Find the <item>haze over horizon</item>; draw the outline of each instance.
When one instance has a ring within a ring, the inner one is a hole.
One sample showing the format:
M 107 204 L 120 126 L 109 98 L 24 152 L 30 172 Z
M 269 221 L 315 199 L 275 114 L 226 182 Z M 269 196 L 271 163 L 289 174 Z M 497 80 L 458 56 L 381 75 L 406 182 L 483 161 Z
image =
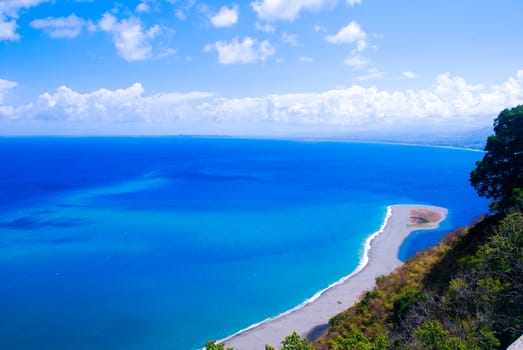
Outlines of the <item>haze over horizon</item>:
M 390 132 L 400 134 L 447 131 L 466 132 L 490 127 L 495 116 L 503 109 L 523 103 L 523 70 L 521 45 L 523 2 L 510 0 L 494 4 L 486 1 L 452 1 L 448 0 L 379 2 L 374 0 L 273 0 L 223 1 L 127 0 L 115 2 L 96 0 L 5 0 L 0 3 L 0 135 L 160 135 L 183 134 L 276 136 L 294 135 L 331 136 Z

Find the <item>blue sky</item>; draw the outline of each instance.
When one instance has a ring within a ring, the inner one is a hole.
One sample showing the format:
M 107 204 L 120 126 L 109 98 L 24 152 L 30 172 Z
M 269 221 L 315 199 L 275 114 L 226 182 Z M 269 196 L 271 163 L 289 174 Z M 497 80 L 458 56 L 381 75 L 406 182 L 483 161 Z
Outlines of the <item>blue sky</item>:
M 160 0 L 106 1 L 96 0 L 0 0 L 0 135 L 19 134 L 146 134 L 319 135 L 388 129 L 449 128 L 473 129 L 488 126 L 501 109 L 523 103 L 523 2 L 519 0 L 485 1 L 456 0 L 396 1 L 360 0 L 252 0 L 248 1 Z

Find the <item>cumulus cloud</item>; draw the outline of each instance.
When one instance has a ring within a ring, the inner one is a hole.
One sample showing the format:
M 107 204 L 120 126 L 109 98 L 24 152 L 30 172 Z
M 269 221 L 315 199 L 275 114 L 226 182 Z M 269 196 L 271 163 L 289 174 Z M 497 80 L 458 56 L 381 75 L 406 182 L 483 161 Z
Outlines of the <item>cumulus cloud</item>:
M 136 12 L 138 12 L 147 13 L 151 11 L 151 8 L 149 4 L 146 0 L 142 0 L 137 6 L 136 8 Z
M 210 17 L 211 24 L 216 27 L 228 27 L 232 26 L 236 24 L 238 20 L 239 12 L 238 5 L 234 4 L 231 8 L 225 6 L 221 7 L 217 13 Z
M 113 15 L 109 13 L 105 13 L 98 24 L 101 30 L 112 34 L 113 41 L 118 52 L 121 57 L 128 61 L 135 61 L 148 59 L 153 57 L 152 47 L 150 41 L 156 37 L 161 32 L 161 26 L 155 25 L 147 30 L 143 27 L 141 22 L 138 18 L 132 17 L 128 19 L 119 20 Z
M 338 4 L 338 0 L 291 0 L 293 1 L 285 0 L 256 0 L 251 2 L 251 6 L 257 14 L 258 18 L 269 21 L 280 20 L 284 20 L 291 21 L 297 18 L 301 12 L 308 11 L 319 11 L 325 8 L 332 8 Z M 353 6 L 357 4 L 361 4 L 362 0 L 345 0 L 348 5 Z
M 299 59 L 299 61 L 309 63 L 313 62 L 315 60 L 311 57 L 307 56 L 300 56 Z
M 23 117 L 32 116 L 39 120 L 64 120 L 70 122 L 131 122 L 152 125 L 157 122 L 201 123 L 197 125 L 219 123 L 226 130 L 241 124 L 256 124 L 297 127 L 304 125 L 327 127 L 337 130 L 342 127 L 352 130 L 366 130 L 382 128 L 389 126 L 415 127 L 426 122 L 443 126 L 453 125 L 460 128 L 470 124 L 476 127 L 490 126 L 494 117 L 503 109 L 523 103 L 523 70 L 519 70 L 516 75 L 497 85 L 487 86 L 471 84 L 461 77 L 452 76 L 448 73 L 440 74 L 429 88 L 416 90 L 386 90 L 358 85 L 316 93 L 296 93 L 240 98 L 223 98 L 206 92 L 166 93 L 147 96 L 141 84 L 137 83 L 127 88 L 114 90 L 102 89 L 86 93 L 78 92 L 64 86 L 51 93 L 43 93 L 29 110 L 27 106 L 13 107 L 6 106 L 0 101 L 0 114 L 15 117 L 23 111 Z M 0 84 L 0 100 L 5 95 L 6 91 L 14 87 L 16 83 L 3 80 Z
M 238 120 L 265 120 L 295 123 L 354 126 L 371 128 L 386 125 L 415 125 L 419 122 L 429 122 L 442 124 L 467 122 L 479 116 L 495 116 L 502 109 L 523 103 L 523 69 L 516 76 L 508 79 L 505 83 L 486 88 L 480 85 L 468 84 L 462 77 L 453 77 L 448 74 L 440 74 L 430 89 L 395 91 L 380 90 L 375 87 L 364 87 L 357 85 L 343 89 L 331 90 L 319 93 L 283 94 L 255 98 L 233 99 L 215 99 L 200 106 L 200 111 L 207 115 L 221 116 Z M 487 118 L 476 122 L 489 126 L 492 120 Z
M 339 30 L 337 34 L 325 36 L 325 39 L 330 43 L 337 44 L 348 43 L 352 43 L 357 42 L 357 51 L 363 51 L 367 46 L 367 35 L 365 31 L 364 32 L 358 22 L 352 21 L 347 25 Z
M 204 49 L 207 53 L 214 50 L 218 52 L 218 61 L 222 64 L 253 63 L 260 61 L 264 61 L 269 57 L 275 54 L 275 50 L 271 44 L 266 40 L 259 42 L 249 37 L 245 37 L 243 41 L 240 42 L 238 38 L 234 38 L 231 42 L 221 41 L 211 44 L 206 45 Z
M 291 1 L 285 0 L 256 0 L 251 3 L 251 6 L 257 14 L 260 19 L 267 20 L 289 20 L 291 21 L 298 17 L 300 13 L 305 10 L 312 11 L 318 11 L 325 7 L 334 5 L 338 2 L 335 0 L 295 0 Z
M 355 69 L 358 70 L 370 64 L 370 60 L 361 54 L 369 47 L 368 42 L 368 36 L 367 34 L 356 21 L 351 21 L 350 23 L 343 27 L 335 34 L 326 36 L 325 39 L 328 43 L 337 44 L 356 43 L 356 47 L 352 49 L 349 55 L 344 59 L 344 64 L 350 66 Z
M 86 29 L 91 32 L 97 30 L 96 25 L 92 21 L 83 19 L 78 17 L 74 14 L 67 17 L 59 17 L 57 18 L 49 17 L 45 19 L 35 19 L 29 24 L 33 28 L 42 30 L 53 38 L 76 38 Z
M 144 89 L 140 83 L 136 83 L 127 88 L 114 90 L 102 89 L 88 93 L 79 93 L 65 86 L 61 86 L 53 93 L 45 93 L 39 96 L 37 103 L 38 113 L 38 119 L 59 119 L 71 121 L 139 122 L 161 121 L 166 119 L 173 120 L 183 119 L 189 116 L 187 105 L 188 101 L 212 97 L 211 93 L 201 92 L 156 94 L 148 97 L 144 96 Z
M 8 20 L 5 18 L 1 18 L 0 16 L 0 40 L 10 40 L 12 41 L 17 40 L 21 37 L 16 33 L 17 24 L 15 19 Z
M 2 0 L 0 3 L 0 41 L 7 40 L 14 41 L 19 39 L 20 35 L 16 32 L 17 26 L 17 20 L 21 9 L 25 9 L 37 6 L 42 3 L 47 2 L 51 0 Z

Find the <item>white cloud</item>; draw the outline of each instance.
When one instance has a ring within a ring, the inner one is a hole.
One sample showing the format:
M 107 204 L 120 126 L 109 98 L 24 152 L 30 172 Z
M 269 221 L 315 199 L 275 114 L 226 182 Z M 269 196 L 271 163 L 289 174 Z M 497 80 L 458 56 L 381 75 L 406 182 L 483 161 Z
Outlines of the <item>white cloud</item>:
M 51 0 L 3 0 L 0 3 L 0 13 L 8 17 L 17 18 L 20 10 L 25 9 L 36 6 L 42 3 L 47 2 Z
M 285 32 L 283 32 L 281 38 L 282 42 L 283 42 L 292 46 L 299 47 L 297 46 L 302 46 L 298 39 L 298 35 Z
M 7 80 L 1 79 L 0 80 L 0 105 L 4 104 L 3 103 L 4 98 L 8 91 L 9 90 L 17 86 L 18 84 L 15 82 Z
M 154 39 L 156 37 L 161 33 L 162 29 L 159 25 L 154 25 L 146 31 L 146 37 L 150 39 Z
M 16 32 L 17 26 L 17 20 L 19 16 L 19 10 L 37 6 L 42 3 L 47 2 L 51 0 L 2 0 L 0 3 L 0 41 L 7 40 L 14 41 L 19 39 L 20 35 Z
M 0 115 L 16 118 L 32 118 L 39 120 L 57 119 L 71 122 L 84 121 L 124 122 L 145 123 L 150 126 L 157 122 L 198 123 L 193 132 L 197 132 L 207 125 L 219 123 L 223 128 L 222 133 L 233 129 L 238 125 L 258 125 L 295 128 L 306 125 L 335 129 L 346 128 L 353 130 L 370 130 L 390 126 L 415 127 L 426 123 L 444 126 L 452 125 L 463 128 L 467 126 L 479 127 L 490 126 L 494 117 L 503 109 L 523 103 L 523 70 L 519 70 L 515 76 L 498 85 L 488 86 L 468 83 L 464 78 L 452 76 L 448 73 L 437 76 L 433 85 L 426 89 L 412 90 L 382 90 L 375 87 L 364 87 L 359 85 L 316 93 L 294 93 L 242 98 L 222 98 L 206 92 L 166 93 L 147 96 L 141 84 L 137 83 L 127 88 L 114 90 L 102 89 L 82 94 L 64 86 L 51 93 L 43 93 L 33 105 L 14 107 L 4 105 L 0 101 Z M 0 80 L 0 99 L 17 83 Z M 169 133 L 158 123 L 159 132 Z M 262 133 L 268 130 L 262 128 L 256 132 Z
M 334 6 L 337 2 L 337 0 L 291 0 L 293 1 L 285 0 L 256 0 L 251 3 L 251 6 L 257 14 L 260 19 L 267 20 L 293 20 L 299 16 L 300 12 L 305 10 L 312 11 L 317 11 L 328 6 Z
M 267 23 L 263 24 L 256 22 L 255 27 L 256 30 L 261 31 L 267 33 L 274 33 L 276 29 L 273 25 Z
M 350 55 L 344 60 L 344 64 L 348 65 L 356 69 L 360 69 L 369 64 L 369 60 L 363 56 L 359 54 L 354 54 L 354 53 Z
M 148 29 L 143 28 L 141 21 L 138 18 L 132 17 L 128 19 L 119 20 L 113 15 L 109 13 L 105 13 L 98 24 L 101 30 L 112 34 L 113 41 L 118 52 L 125 60 L 130 61 L 145 60 L 153 57 L 153 51 L 150 41 L 159 35 L 162 29 L 159 25 L 155 25 Z
M 218 52 L 218 61 L 222 64 L 251 63 L 255 63 L 259 61 L 264 61 L 269 57 L 275 54 L 275 50 L 270 43 L 266 40 L 259 42 L 249 37 L 245 37 L 241 43 L 236 37 L 231 42 L 219 41 L 213 44 L 209 44 L 205 46 L 204 51 L 209 52 L 215 50 Z
M 26 117 L 30 115 L 31 110 L 33 106 L 31 104 L 27 105 L 19 106 L 15 107 L 4 104 L 4 100 L 6 95 L 8 94 L 10 90 L 19 85 L 16 82 L 2 79 L 0 79 L 0 121 L 2 118 L 9 119 L 15 119 L 22 115 Z
M 214 15 L 209 18 L 214 27 L 228 27 L 232 26 L 237 23 L 239 14 L 238 4 L 237 6 L 236 4 L 229 8 L 225 6 L 221 7 L 219 11 Z
M 188 20 L 187 19 L 191 13 L 192 9 L 196 4 L 196 0 L 189 0 L 181 2 L 180 1 L 172 0 L 168 0 L 166 1 L 173 5 L 178 5 L 179 7 L 175 9 L 175 17 L 182 21 Z
M 143 0 L 137 5 L 136 9 L 136 13 L 137 12 L 147 13 L 151 11 L 151 8 L 147 0 Z
M 42 30 L 53 38 L 75 38 L 79 36 L 85 28 L 91 32 L 96 30 L 96 25 L 91 21 L 82 19 L 73 14 L 67 17 L 61 17 L 57 18 L 49 17 L 45 19 L 35 19 L 29 24 L 33 28 Z
M 189 109 L 187 103 L 191 101 L 210 97 L 213 95 L 205 92 L 171 93 L 158 94 L 147 97 L 143 96 L 144 90 L 141 84 L 136 83 L 127 88 L 114 90 L 101 89 L 88 93 L 79 93 L 65 86 L 61 86 L 53 94 L 45 93 L 39 96 L 37 104 L 38 108 L 38 115 L 40 119 L 61 119 L 71 121 L 76 121 L 141 122 L 162 121 L 167 119 L 174 120 L 190 117 L 184 113 Z
M 109 13 L 105 13 L 102 18 L 99 22 L 99 26 L 101 30 L 108 32 L 112 31 L 115 26 L 117 22 L 117 20 L 115 16 Z
M 328 35 L 325 37 L 326 41 L 333 44 L 356 43 L 356 47 L 352 49 L 349 56 L 345 58 L 344 63 L 356 69 L 360 69 L 370 63 L 369 59 L 360 54 L 369 47 L 367 39 L 368 39 L 368 35 L 357 22 L 351 21 L 349 24 L 343 27 L 335 35 Z M 376 49 L 376 45 L 372 47 Z
M 402 73 L 403 76 L 409 79 L 414 79 L 418 78 L 418 75 L 415 73 L 411 71 L 406 71 Z
M 311 57 L 307 56 L 300 56 L 299 59 L 299 61 L 309 63 L 314 61 L 315 60 Z
M 505 83 L 486 88 L 480 85 L 470 85 L 462 77 L 453 77 L 448 74 L 442 74 L 437 77 L 434 85 L 430 89 L 395 91 L 380 90 L 375 87 L 368 88 L 357 85 L 343 89 L 331 90 L 319 93 L 300 93 L 273 95 L 263 97 L 236 99 L 216 98 L 209 102 L 205 102 L 198 107 L 198 111 L 209 117 L 247 121 L 258 120 L 299 124 L 311 124 L 355 126 L 369 129 L 389 124 L 414 126 L 420 122 L 441 124 L 452 123 L 459 125 L 470 123 L 477 127 L 488 126 L 492 120 L 502 109 L 523 103 L 523 69 L 516 76 L 508 79 Z M 369 74 L 379 75 L 383 73 L 371 70 Z M 477 116 L 488 116 L 484 120 Z
M 357 22 L 353 21 L 344 27 L 340 29 L 338 33 L 334 35 L 330 35 L 326 36 L 326 40 L 330 43 L 336 44 L 347 43 L 352 43 L 357 42 L 357 51 L 363 51 L 367 46 L 367 34 L 362 29 L 360 25 Z
M 0 19 L 0 40 L 9 40 L 14 41 L 19 39 L 20 37 L 16 32 L 17 25 L 15 20 L 11 20 L 9 21 L 5 19 L 1 18 Z

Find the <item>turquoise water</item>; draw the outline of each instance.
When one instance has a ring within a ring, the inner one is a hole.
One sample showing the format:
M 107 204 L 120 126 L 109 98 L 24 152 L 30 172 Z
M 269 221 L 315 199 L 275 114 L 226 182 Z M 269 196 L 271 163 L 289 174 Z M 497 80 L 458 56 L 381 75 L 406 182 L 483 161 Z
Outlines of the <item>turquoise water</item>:
M 406 258 L 418 250 L 433 244 L 449 229 L 465 225 L 487 209 L 486 201 L 477 197 L 468 184 L 468 174 L 483 153 L 462 150 L 396 145 L 235 139 L 181 138 L 0 138 L 0 153 L 3 169 L 0 179 L 0 278 L 3 282 L 0 286 L 0 348 L 17 349 L 78 349 L 197 349 L 208 339 L 220 339 L 250 325 L 294 307 L 355 269 L 361 256 L 364 240 L 381 226 L 388 205 L 402 203 L 432 204 L 450 208 L 449 217 L 440 230 L 415 234 L 403 245 L 400 257 Z

